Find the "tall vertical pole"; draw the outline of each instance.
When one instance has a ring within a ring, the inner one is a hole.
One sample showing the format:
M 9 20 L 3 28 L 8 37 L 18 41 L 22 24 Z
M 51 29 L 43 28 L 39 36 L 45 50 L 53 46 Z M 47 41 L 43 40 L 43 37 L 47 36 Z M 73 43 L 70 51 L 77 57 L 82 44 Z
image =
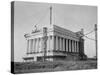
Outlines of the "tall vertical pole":
M 97 58 L 97 24 L 95 24 L 95 39 L 96 51 L 96 60 Z
M 45 26 L 43 29 L 43 50 L 44 52 L 43 61 L 47 60 L 46 59 L 46 54 L 47 50 L 46 52 L 47 48 L 47 28 Z
M 50 26 L 52 23 L 52 6 L 50 6 Z

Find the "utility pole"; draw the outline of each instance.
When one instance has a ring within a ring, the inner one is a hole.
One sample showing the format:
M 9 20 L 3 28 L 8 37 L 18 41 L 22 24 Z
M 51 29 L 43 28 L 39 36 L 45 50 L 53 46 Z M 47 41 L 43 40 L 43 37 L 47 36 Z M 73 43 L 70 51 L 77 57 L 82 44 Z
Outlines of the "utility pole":
M 97 58 L 97 24 L 95 24 L 95 39 L 96 51 L 96 60 Z
M 52 6 L 50 6 L 50 25 L 52 25 Z

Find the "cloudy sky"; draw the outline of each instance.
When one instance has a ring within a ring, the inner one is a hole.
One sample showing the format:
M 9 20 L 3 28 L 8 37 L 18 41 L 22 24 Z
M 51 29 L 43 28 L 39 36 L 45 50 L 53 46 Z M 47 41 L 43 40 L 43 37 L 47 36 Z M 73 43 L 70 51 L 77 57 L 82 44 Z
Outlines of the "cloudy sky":
M 41 3 L 25 2 L 21 2 L 17 1 L 19 2 L 15 2 L 14 8 L 15 6 L 14 13 L 14 57 L 15 61 L 22 61 L 22 57 L 26 55 L 25 54 L 27 49 L 26 42 L 26 38 L 25 40 L 24 35 L 25 33 L 29 33 L 31 32 L 34 25 L 37 24 L 40 29 L 41 27 L 47 25 L 45 26 L 49 26 L 50 24 L 50 13 L 49 15 L 50 11 L 50 7 L 51 5 L 53 9 L 52 14 L 53 12 L 52 19 L 53 22 L 52 23 L 58 26 L 65 28 L 74 32 L 80 31 L 82 27 L 84 30 L 84 34 L 85 34 L 93 30 L 94 28 L 94 24 L 97 24 L 97 7 L 95 6 L 90 6 L 76 5 L 60 4 L 53 4 Z M 84 37 L 85 41 L 85 54 L 89 55 L 88 56 L 88 57 L 92 57 L 95 56 L 96 52 L 95 45 L 95 41 L 88 39 Z M 94 32 L 88 35 L 86 35 L 90 38 L 95 39 L 95 34 Z

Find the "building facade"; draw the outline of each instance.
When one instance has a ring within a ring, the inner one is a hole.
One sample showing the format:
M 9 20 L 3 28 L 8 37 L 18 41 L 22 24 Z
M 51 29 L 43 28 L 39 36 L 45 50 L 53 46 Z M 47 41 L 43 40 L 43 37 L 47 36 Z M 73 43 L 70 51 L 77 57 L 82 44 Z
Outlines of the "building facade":
M 39 61 L 46 60 L 50 61 L 59 60 L 59 59 L 61 60 L 65 59 L 70 60 L 77 60 L 83 58 L 85 57 L 83 56 L 87 56 L 84 53 L 84 40 L 82 36 L 83 36 L 83 30 L 82 30 L 78 32 L 73 32 L 68 30 L 55 25 L 53 25 L 49 27 L 44 27 L 38 30 L 36 27 L 32 32 L 33 33 L 27 34 L 26 33 L 25 37 L 27 41 L 27 51 L 26 56 L 23 57 L 24 61 Z

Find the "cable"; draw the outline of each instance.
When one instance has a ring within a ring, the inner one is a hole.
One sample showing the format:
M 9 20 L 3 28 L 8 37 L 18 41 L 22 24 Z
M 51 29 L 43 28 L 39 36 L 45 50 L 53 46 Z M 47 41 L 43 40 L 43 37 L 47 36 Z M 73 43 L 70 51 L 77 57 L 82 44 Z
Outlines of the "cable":
M 44 13 L 42 17 L 40 19 L 35 25 L 39 24 L 43 19 L 44 17 L 45 19 L 47 12 L 46 14 Z
M 88 39 L 95 41 L 97 40 L 90 38 L 87 36 L 86 35 L 90 34 L 96 30 L 93 30 L 83 35 L 85 37 Z
M 35 26 L 40 23 L 43 19 L 43 17 L 47 14 L 43 14 L 43 15 L 40 19 L 39 21 L 38 19 L 36 24 L 33 25 Z M 45 11 L 46 11 L 46 10 L 45 9 Z
M 91 40 L 96 41 L 96 40 L 88 37 L 84 35 L 84 37 L 85 37 Z
M 93 30 L 89 32 L 83 35 L 87 35 L 95 31 L 96 30 Z

